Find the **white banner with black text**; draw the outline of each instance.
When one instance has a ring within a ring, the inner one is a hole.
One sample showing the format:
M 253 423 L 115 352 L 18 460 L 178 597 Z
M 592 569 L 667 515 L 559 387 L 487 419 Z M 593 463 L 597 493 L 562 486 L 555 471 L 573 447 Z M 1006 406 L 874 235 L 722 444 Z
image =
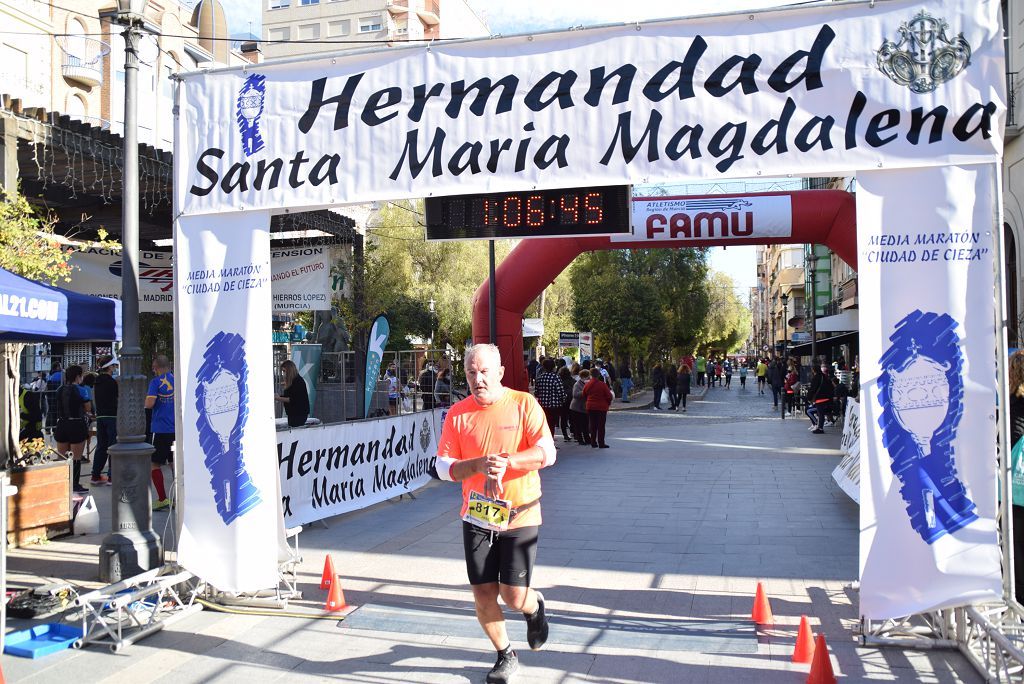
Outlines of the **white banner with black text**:
M 274 394 L 269 369 L 273 368 L 272 346 L 267 339 L 271 311 L 269 213 L 211 217 L 180 217 L 176 222 L 176 292 L 177 354 L 176 365 L 177 451 L 182 459 L 184 482 L 184 517 L 178 551 L 179 564 L 223 591 L 253 591 L 277 586 L 278 551 L 284 533 L 276 468 L 269 447 L 275 440 Z
M 995 326 L 993 260 L 997 172 L 994 164 L 925 169 L 864 172 L 858 175 L 857 210 L 860 309 L 861 455 L 860 611 L 865 618 L 884 619 L 1001 598 L 1000 552 L 996 528 Z
M 897 168 L 986 161 L 1001 153 L 1006 97 L 1002 34 L 997 1 L 890 0 L 879 4 L 845 3 L 725 16 L 642 22 L 575 31 L 393 48 L 183 74 L 180 135 L 175 154 L 179 208 L 184 214 L 341 205 L 346 203 L 517 190 L 832 173 L 884 166 Z
M 284 521 L 288 528 L 363 508 L 416 490 L 431 480 L 430 471 L 436 459 L 437 440 L 446 410 L 438 409 L 375 420 L 300 428 L 281 431 L 277 433 L 277 449 Z
M 860 402 L 854 399 L 850 399 L 846 406 L 840 449 L 845 455 L 833 471 L 832 478 L 841 489 L 856 503 L 860 503 Z
M 332 276 L 331 249 L 326 247 L 272 248 L 271 259 L 273 312 L 284 312 L 328 310 L 331 306 L 332 285 L 339 277 Z M 84 247 L 71 253 L 70 263 L 72 267 L 71 281 L 65 285 L 66 289 L 83 294 L 121 298 L 121 250 L 91 247 Z M 139 312 L 173 312 L 174 294 L 173 261 L 172 252 L 141 251 L 139 259 Z

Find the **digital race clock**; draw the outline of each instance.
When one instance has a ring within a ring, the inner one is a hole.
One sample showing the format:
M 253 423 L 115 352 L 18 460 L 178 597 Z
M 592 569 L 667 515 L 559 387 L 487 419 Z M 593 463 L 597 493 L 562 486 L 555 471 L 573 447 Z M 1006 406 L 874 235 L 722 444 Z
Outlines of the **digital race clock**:
M 630 232 L 630 185 L 580 188 L 436 197 L 425 198 L 426 239 L 433 240 L 493 239 L 624 234 Z

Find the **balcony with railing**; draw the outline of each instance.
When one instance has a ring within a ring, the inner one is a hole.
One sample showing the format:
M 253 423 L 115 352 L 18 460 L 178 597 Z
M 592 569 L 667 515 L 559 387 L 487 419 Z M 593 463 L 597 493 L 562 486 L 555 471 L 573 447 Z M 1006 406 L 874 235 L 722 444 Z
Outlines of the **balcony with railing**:
M 417 10 L 418 16 L 425 25 L 432 26 L 440 24 L 439 0 L 424 0 L 422 9 Z
M 110 47 L 106 42 L 83 36 L 59 36 L 57 39 L 63 53 L 62 70 L 62 75 L 67 79 L 88 87 L 94 87 L 103 83 L 103 76 L 104 60 L 110 52 Z

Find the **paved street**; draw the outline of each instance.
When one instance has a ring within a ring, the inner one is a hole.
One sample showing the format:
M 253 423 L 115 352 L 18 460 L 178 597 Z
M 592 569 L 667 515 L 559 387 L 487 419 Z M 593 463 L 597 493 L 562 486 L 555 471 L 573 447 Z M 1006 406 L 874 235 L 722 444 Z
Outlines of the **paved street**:
M 643 409 L 613 412 L 609 419 L 609 450 L 560 444 L 558 466 L 544 472 L 544 520 L 534 584 L 545 592 L 553 618 L 552 644 L 535 654 L 519 643 L 522 682 L 728 682 L 803 683 L 809 666 L 789 663 L 799 615 L 807 614 L 815 631 L 825 633 L 842 681 L 977 682 L 982 681 L 958 653 L 866 649 L 856 647 L 856 592 L 848 586 L 857 576 L 857 507 L 833 483 L 829 474 L 839 460 L 836 428 L 821 436 L 808 433 L 805 419 L 780 421 L 769 398 L 736 383 L 731 390 L 712 389 L 703 400 L 691 402 L 687 413 Z M 98 648 L 64 652 L 35 662 L 4 656 L 3 669 L 10 682 L 190 682 L 217 681 L 482 682 L 494 656 L 483 636 L 463 631 L 472 603 L 465 579 L 456 487 L 434 482 L 411 500 L 393 501 L 308 528 L 301 534 L 303 601 L 293 605 L 298 611 L 320 608 L 326 593 L 317 588 L 326 551 L 332 553 L 348 602 L 357 607 L 350 623 L 274 616 L 242 616 L 204 611 L 116 655 Z M 560 643 L 557 627 L 607 621 L 609 634 L 625 635 L 644 618 L 675 624 L 733 624 L 736 638 L 693 639 L 694 648 L 650 650 L 595 643 Z M 32 573 L 83 581 L 94 579 L 100 534 L 14 552 L 10 582 L 30 582 Z M 451 614 L 450 620 L 425 617 L 397 631 L 356 628 L 359 605 Z M 758 580 L 766 582 L 776 625 L 754 631 L 747 620 Z M 156 526 L 162 530 L 165 514 L 158 514 Z

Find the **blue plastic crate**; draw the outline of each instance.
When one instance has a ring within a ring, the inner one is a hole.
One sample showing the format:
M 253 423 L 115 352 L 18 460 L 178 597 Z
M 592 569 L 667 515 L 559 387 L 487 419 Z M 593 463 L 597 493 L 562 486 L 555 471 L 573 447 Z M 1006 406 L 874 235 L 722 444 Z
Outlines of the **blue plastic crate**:
M 6 635 L 4 652 L 11 655 L 30 658 L 39 658 L 68 648 L 83 635 L 80 627 L 62 624 L 44 624 L 29 629 L 13 632 Z

